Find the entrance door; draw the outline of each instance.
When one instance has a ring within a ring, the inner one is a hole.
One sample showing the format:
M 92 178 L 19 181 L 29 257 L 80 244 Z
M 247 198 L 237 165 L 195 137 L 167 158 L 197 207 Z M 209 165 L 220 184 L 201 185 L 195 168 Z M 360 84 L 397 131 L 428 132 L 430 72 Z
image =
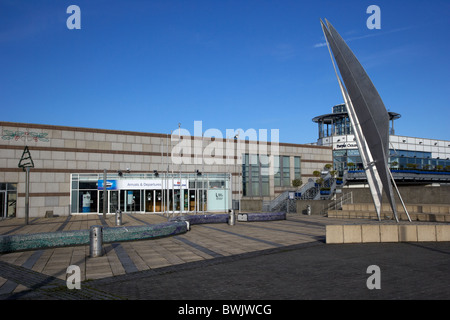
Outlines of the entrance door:
M 99 193 L 98 200 L 98 211 L 99 213 L 103 213 L 103 207 L 104 191 L 103 190 L 99 190 L 98 193 Z M 106 196 L 108 198 L 109 192 L 110 191 L 107 191 Z M 108 199 L 106 200 L 108 203 Z
M 141 192 L 143 192 L 143 190 L 120 190 L 120 205 L 122 212 L 140 212 L 141 210 Z
M 116 212 L 119 208 L 119 192 L 117 191 L 111 190 L 107 190 L 107 191 L 106 195 L 108 204 L 108 208 L 106 213 L 116 213 Z M 98 194 L 99 192 L 98 201 L 98 211 L 99 213 L 103 213 L 103 199 L 104 191 L 99 189 Z
M 6 218 L 7 216 L 7 204 L 6 195 L 6 191 L 0 191 L 0 218 Z
M 154 190 L 147 190 L 145 191 L 146 205 L 146 212 L 155 212 L 155 194 Z
M 155 197 L 154 198 L 155 208 L 154 212 L 161 212 L 164 210 L 163 205 L 163 196 L 164 198 L 163 190 L 154 190 Z
M 207 190 L 201 189 L 196 191 L 198 191 L 197 199 L 198 205 L 198 211 L 205 212 L 203 211 L 207 211 Z
M 109 198 L 110 202 L 109 212 L 111 213 L 115 213 L 119 208 L 119 192 L 117 191 L 108 191 L 109 193 Z
M 183 201 L 184 205 L 183 210 L 185 212 L 189 211 L 189 192 L 186 188 L 184 191 L 183 189 Z
M 179 189 L 178 190 L 174 190 L 174 195 L 173 199 L 174 203 L 174 211 L 180 211 L 180 205 L 182 200 L 181 197 L 181 193 Z
M 198 211 L 197 208 L 196 203 L 196 199 L 195 190 L 189 190 L 189 211 Z
M 15 192 L 9 191 L 7 192 L 6 193 L 6 216 L 4 217 L 15 217 L 16 215 L 16 207 L 17 193 Z

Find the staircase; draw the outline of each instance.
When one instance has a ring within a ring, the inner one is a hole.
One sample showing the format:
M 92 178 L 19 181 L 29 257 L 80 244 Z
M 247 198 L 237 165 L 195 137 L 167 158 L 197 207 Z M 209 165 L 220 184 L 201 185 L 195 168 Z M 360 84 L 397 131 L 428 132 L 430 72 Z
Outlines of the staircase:
M 274 199 L 269 201 L 263 201 L 263 212 L 292 212 L 290 213 L 296 212 L 296 209 L 295 200 L 290 200 L 289 197 L 289 193 L 292 192 L 296 192 L 291 190 L 287 190 L 282 193 Z
M 307 183 L 303 185 L 297 190 L 287 190 L 282 193 L 272 200 L 263 201 L 262 212 L 289 212 L 291 213 L 296 212 L 296 201 L 293 199 L 289 199 L 289 193 L 295 192 L 295 199 L 302 200 L 327 200 L 333 197 L 337 188 L 341 188 L 345 183 L 346 179 L 346 172 L 344 172 L 344 176 L 342 180 L 335 179 L 329 172 L 323 176 L 324 183 L 323 181 L 322 187 L 310 178 Z M 320 188 L 327 188 L 326 192 L 321 191 Z

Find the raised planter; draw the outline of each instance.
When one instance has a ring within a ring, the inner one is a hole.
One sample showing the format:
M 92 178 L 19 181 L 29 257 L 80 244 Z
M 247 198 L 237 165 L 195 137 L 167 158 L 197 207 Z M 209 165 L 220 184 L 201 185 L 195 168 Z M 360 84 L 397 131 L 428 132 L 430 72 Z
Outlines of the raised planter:
M 227 214 L 209 214 L 205 215 L 188 215 L 170 218 L 169 221 L 187 221 L 192 225 L 198 224 L 215 223 L 228 223 L 229 215 Z
M 0 253 L 4 253 L 24 250 L 28 250 L 81 245 L 88 245 L 90 242 L 90 234 L 89 230 L 78 230 L 74 231 L 65 231 L 29 234 L 8 235 L 0 236 Z M 106 227 L 102 229 L 104 243 L 150 239 L 152 239 L 180 234 L 187 232 L 188 228 L 186 222 L 180 221 L 175 221 L 145 226 L 119 227 L 115 228 Z
M 244 213 L 238 214 L 238 221 L 268 221 L 281 220 L 285 220 L 286 218 L 286 213 L 282 212 L 271 212 L 267 213 Z
M 171 218 L 168 222 L 153 225 L 122 227 L 108 227 L 102 228 L 102 239 L 103 243 L 108 243 L 139 240 L 153 239 L 185 233 L 189 230 L 189 225 L 216 223 L 228 223 L 229 218 L 229 214 L 212 214 L 208 215 L 189 215 Z M 86 245 L 90 245 L 90 230 L 76 230 L 74 231 L 63 231 L 29 234 L 6 235 L 0 236 L 0 253 L 5 253 L 26 250 L 32 250 L 59 247 Z M 245 221 L 261 221 L 282 220 L 286 220 L 286 213 L 246 213 L 238 215 L 238 221 L 240 216 L 245 216 Z

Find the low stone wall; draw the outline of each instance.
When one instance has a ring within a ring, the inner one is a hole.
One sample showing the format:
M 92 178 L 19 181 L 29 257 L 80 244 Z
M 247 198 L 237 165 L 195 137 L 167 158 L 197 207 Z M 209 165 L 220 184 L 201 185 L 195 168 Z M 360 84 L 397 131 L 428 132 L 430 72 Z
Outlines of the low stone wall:
M 330 203 L 335 202 L 332 200 L 296 200 L 297 212 L 297 213 L 302 214 L 307 214 L 307 207 L 310 206 L 311 210 L 311 215 L 319 215 L 325 212 L 327 208 Z
M 356 219 L 379 219 L 375 211 L 370 212 L 368 211 L 353 211 L 337 210 L 329 211 L 327 215 L 330 218 Z M 435 222 L 450 222 L 450 214 L 440 213 L 409 213 L 410 221 Z M 381 220 L 390 220 L 394 219 L 393 212 L 381 212 L 380 216 Z M 398 213 L 398 217 L 400 221 L 408 221 L 408 216 L 404 213 Z
M 450 204 L 450 185 L 432 186 L 425 186 L 421 185 L 415 186 L 409 186 L 399 185 L 398 187 L 404 203 L 409 204 Z M 354 203 L 373 203 L 372 197 L 368 186 L 364 188 L 346 187 L 342 189 L 343 194 L 352 193 Z M 384 203 L 388 203 L 388 200 L 384 191 L 382 201 Z M 400 203 L 398 196 L 394 191 L 395 202 Z
M 286 218 L 286 213 L 282 212 L 274 213 L 275 212 L 272 212 L 268 213 L 242 213 L 238 214 L 238 221 L 268 221 L 281 220 L 285 220 Z
M 413 224 L 409 223 L 405 224 L 375 224 L 335 225 L 326 225 L 326 244 L 358 243 L 397 242 L 413 242 L 428 241 L 432 242 L 439 241 L 450 241 L 450 225 L 446 224 Z
M 64 231 L 43 233 L 29 234 L 6 235 L 0 236 L 0 253 L 4 253 L 25 250 L 42 249 L 55 247 L 59 247 L 83 245 L 89 245 L 90 241 L 90 230 L 78 230 L 74 231 Z M 115 227 L 106 227 L 102 229 L 103 239 L 103 243 L 107 243 L 138 240 L 151 239 L 180 234 L 187 232 L 187 223 L 180 221 L 178 222 L 170 222 L 147 226 Z
M 124 227 L 108 227 L 102 228 L 102 242 L 105 243 L 152 239 L 186 233 L 189 229 L 189 225 L 212 223 L 228 223 L 229 218 L 229 214 L 210 214 L 206 215 L 191 215 L 175 217 L 164 223 L 152 225 Z M 29 234 L 6 235 L 0 236 L 0 253 L 5 253 L 26 250 L 30 250 L 69 246 L 86 245 L 90 245 L 90 230 L 78 230 L 74 231 L 63 231 L 43 233 Z M 248 213 L 249 221 L 265 221 L 286 219 L 285 213 Z
M 244 212 L 262 212 L 263 200 L 245 199 L 241 199 L 241 211 Z
M 213 223 L 228 223 L 229 215 L 230 214 L 209 214 L 205 215 L 187 215 L 178 217 L 174 217 L 168 220 L 171 221 L 188 221 L 190 225 L 200 224 Z

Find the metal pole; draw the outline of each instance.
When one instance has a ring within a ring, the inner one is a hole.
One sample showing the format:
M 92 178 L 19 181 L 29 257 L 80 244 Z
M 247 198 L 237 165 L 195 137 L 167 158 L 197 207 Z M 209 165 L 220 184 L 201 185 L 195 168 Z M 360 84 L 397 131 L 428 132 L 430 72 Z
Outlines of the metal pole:
M 180 216 L 183 208 L 184 202 L 182 205 L 182 184 L 181 169 L 182 171 L 181 165 L 182 161 L 180 161 L 179 172 L 180 179 L 179 196 L 179 202 L 180 212 L 179 214 Z M 179 143 L 181 143 L 181 123 L 178 123 L 179 131 Z M 181 151 L 180 154 L 181 156 Z
M 121 210 L 116 210 L 116 226 L 121 226 L 122 224 L 122 214 Z
M 234 210 L 232 209 L 230 210 L 229 211 L 229 218 L 228 223 L 230 226 L 234 226 L 235 224 L 235 217 Z
M 411 221 L 411 219 L 404 202 L 398 189 L 391 171 L 388 168 L 387 172 L 388 171 L 392 180 L 393 186 L 394 184 L 395 189 L 403 207 L 409 221 L 410 223 Z M 399 222 L 398 218 L 399 217 L 395 216 L 397 222 Z M 394 213 L 395 215 L 395 212 Z
M 167 217 L 169 217 L 168 208 L 168 198 L 169 200 L 168 193 L 168 187 L 169 177 L 168 179 L 169 173 L 169 158 L 168 160 L 169 154 L 169 147 L 168 143 L 169 141 L 169 137 L 167 133 L 166 138 L 166 157 L 167 169 L 165 179 L 165 184 L 163 189 L 164 199 L 164 211 L 165 215 L 167 212 Z
M 96 225 L 90 227 L 90 257 L 97 257 L 102 256 L 102 243 L 103 239 L 102 232 L 102 226 Z
M 103 218 L 107 217 L 106 216 L 107 208 L 107 202 L 108 204 L 107 197 L 107 171 L 108 170 L 104 169 L 103 180 Z
M 169 209 L 170 209 L 170 205 L 172 205 L 172 216 L 174 216 L 174 209 L 173 211 L 174 205 L 173 207 L 174 201 L 174 176 L 173 167 L 174 167 L 173 164 L 171 169 L 172 181 L 172 201 L 169 205 Z M 171 130 L 171 138 L 170 143 L 171 155 L 171 157 L 173 153 L 172 142 L 172 138 L 173 130 Z M 169 201 L 170 199 L 170 191 L 169 193 Z
M 25 224 L 28 225 L 29 223 L 29 179 L 30 167 L 26 167 L 26 185 L 25 204 Z

